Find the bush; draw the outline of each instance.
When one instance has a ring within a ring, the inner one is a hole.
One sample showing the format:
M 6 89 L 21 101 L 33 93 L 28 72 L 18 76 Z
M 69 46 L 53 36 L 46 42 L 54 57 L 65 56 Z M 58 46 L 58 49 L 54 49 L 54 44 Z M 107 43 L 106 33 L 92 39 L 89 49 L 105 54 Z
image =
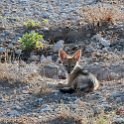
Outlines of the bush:
M 27 50 L 34 50 L 39 49 L 44 47 L 44 44 L 41 42 L 39 41 L 43 39 L 43 36 L 38 34 L 39 33 L 33 32 L 31 33 L 25 33 L 22 38 L 19 39 L 19 43 L 20 41 L 22 45 L 22 49 Z
M 91 7 L 87 7 L 80 9 L 80 13 L 82 14 L 82 12 L 85 18 L 85 22 L 88 24 L 91 24 L 101 26 L 105 24 L 114 24 L 114 25 L 119 22 L 123 22 L 124 18 L 124 14 L 123 13 L 118 7 L 113 5 L 114 6 L 109 7 L 99 6 Z
M 24 22 L 23 26 L 27 28 L 27 29 L 31 29 L 38 28 L 40 27 L 40 23 L 35 21 L 31 19 L 32 20 L 29 20 L 25 22 Z

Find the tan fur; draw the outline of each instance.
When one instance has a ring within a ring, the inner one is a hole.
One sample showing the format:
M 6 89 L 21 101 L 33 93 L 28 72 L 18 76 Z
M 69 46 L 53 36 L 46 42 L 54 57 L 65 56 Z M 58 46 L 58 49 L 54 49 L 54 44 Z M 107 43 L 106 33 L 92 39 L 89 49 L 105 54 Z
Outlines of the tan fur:
M 92 74 L 82 69 L 80 65 L 79 66 L 79 62 L 81 57 L 81 50 L 78 50 L 75 54 L 71 56 L 67 54 L 64 50 L 60 50 L 59 53 L 60 58 L 63 65 L 68 74 L 68 78 L 67 76 L 68 81 L 67 85 L 62 85 L 61 83 L 61 87 L 67 87 L 77 90 L 81 90 L 85 92 L 97 90 L 99 86 L 99 83 L 96 77 Z

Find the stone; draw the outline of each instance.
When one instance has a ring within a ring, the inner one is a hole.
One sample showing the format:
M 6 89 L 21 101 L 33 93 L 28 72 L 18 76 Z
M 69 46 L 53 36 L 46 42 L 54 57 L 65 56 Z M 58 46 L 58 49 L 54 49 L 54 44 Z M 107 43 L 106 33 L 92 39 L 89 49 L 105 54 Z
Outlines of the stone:
M 31 61 L 39 61 L 39 56 L 37 55 L 33 55 L 28 59 Z
M 103 38 L 101 38 L 100 43 L 105 47 L 109 47 L 110 45 L 110 41 L 107 40 Z
M 120 117 L 117 117 L 117 119 L 116 117 L 112 123 L 113 124 L 124 124 L 124 118 Z
M 106 103 L 102 103 L 101 106 L 104 110 L 104 112 L 108 112 L 112 111 L 112 107 Z
M 53 47 L 53 51 L 56 52 L 57 52 L 61 49 L 63 49 L 64 45 L 64 41 L 63 40 L 59 40 Z
M 21 49 L 17 49 L 16 51 L 15 49 L 15 53 L 18 55 L 21 55 L 22 51 Z
M 43 101 L 42 97 L 41 99 L 40 97 L 39 99 L 35 100 L 35 106 L 37 106 L 42 105 Z
M 58 74 L 59 68 L 56 64 L 52 63 L 48 63 L 50 64 L 47 64 L 41 67 L 40 73 L 43 77 L 44 76 L 51 78 L 58 78 Z
M 14 47 L 14 46 L 11 42 L 9 45 L 8 43 L 8 48 L 11 49 L 15 48 Z
M 5 30 L 6 29 L 4 25 L 2 25 L 1 27 L 0 25 L 0 30 Z
M 58 71 L 58 75 L 59 79 L 66 79 L 66 75 L 67 75 L 65 70 L 63 69 L 59 69 Z
M 105 47 L 109 47 L 110 45 L 110 41 L 107 40 L 100 36 L 102 35 L 98 34 L 96 35 L 95 35 L 91 38 L 94 39 L 99 42 L 101 42 L 99 43 Z
M 46 58 L 43 54 L 40 58 L 40 62 L 43 64 L 44 63 L 52 63 L 52 56 L 47 56 Z
M 85 51 L 87 53 L 91 53 L 95 51 L 95 50 L 92 46 L 88 45 L 90 46 L 86 46 Z
M 4 53 L 5 52 L 5 48 L 1 47 L 0 48 L 0 53 Z
M 49 105 L 44 105 L 43 109 L 40 110 L 40 112 L 43 112 L 52 111 L 52 110 Z
M 124 92 L 113 92 L 108 98 L 108 99 L 113 101 L 113 100 L 117 102 L 117 103 L 124 102 Z
M 22 90 L 23 95 L 24 94 L 28 94 L 30 92 L 27 90 Z
M 15 105 L 14 104 L 13 109 L 19 110 L 18 111 L 22 109 L 19 105 Z
M 5 100 L 1 95 L 0 98 L 0 103 L 4 102 Z
M 19 2 L 23 3 L 24 2 L 28 2 L 30 0 L 19 0 Z
M 16 117 L 20 115 L 18 111 L 14 110 L 10 112 L 7 114 L 11 117 Z
M 78 108 L 78 104 L 70 104 L 70 106 L 73 110 L 74 109 Z

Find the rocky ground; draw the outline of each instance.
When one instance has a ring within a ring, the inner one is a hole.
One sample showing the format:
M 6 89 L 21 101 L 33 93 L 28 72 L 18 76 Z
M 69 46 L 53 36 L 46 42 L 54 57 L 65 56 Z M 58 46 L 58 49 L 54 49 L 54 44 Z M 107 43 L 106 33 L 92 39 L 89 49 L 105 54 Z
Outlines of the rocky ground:
M 18 44 L 18 40 L 27 30 L 23 26 L 23 22 L 29 19 L 34 19 L 42 23 L 43 19 L 48 19 L 50 24 L 44 25 L 40 29 L 36 29 L 37 32 L 44 35 L 44 41 L 49 47 L 43 50 L 39 53 L 32 52 L 28 55 L 23 53 L 23 58 L 21 55 L 21 61 L 10 58 L 4 63 L 0 63 L 0 124 L 59 124 L 112 124 L 124 124 L 124 39 L 124 26 L 122 22 L 119 22 L 114 25 L 104 26 L 102 25 L 98 30 L 92 30 L 92 26 L 83 28 L 85 24 L 82 20 L 85 16 L 81 14 L 82 7 L 90 6 L 91 8 L 101 3 L 105 6 L 112 6 L 105 1 L 95 0 L 75 0 L 71 1 L 63 0 L 64 1 L 56 0 L 0 0 L 0 56 L 7 49 L 12 49 L 16 53 L 21 48 L 14 48 Z M 82 56 L 80 64 L 86 69 L 96 75 L 100 82 L 100 90 L 86 94 L 79 93 L 69 94 L 61 94 L 56 87 L 58 83 L 66 83 L 64 71 L 59 63 L 58 52 L 59 48 L 64 48 L 68 53 L 72 54 L 78 49 L 82 49 Z M 124 5 L 123 7 L 123 0 L 122 3 L 118 5 L 123 14 Z M 116 4 L 117 0 L 113 3 Z M 27 31 L 31 32 L 32 30 Z

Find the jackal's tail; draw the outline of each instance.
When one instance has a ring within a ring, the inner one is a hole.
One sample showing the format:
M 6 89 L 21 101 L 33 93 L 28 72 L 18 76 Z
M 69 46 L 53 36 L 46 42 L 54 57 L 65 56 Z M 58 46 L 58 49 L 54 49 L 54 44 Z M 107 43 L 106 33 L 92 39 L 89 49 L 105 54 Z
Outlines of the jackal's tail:
M 75 89 L 68 87 L 64 87 L 66 88 L 62 88 L 58 90 L 62 93 L 67 93 L 71 94 L 75 92 Z

